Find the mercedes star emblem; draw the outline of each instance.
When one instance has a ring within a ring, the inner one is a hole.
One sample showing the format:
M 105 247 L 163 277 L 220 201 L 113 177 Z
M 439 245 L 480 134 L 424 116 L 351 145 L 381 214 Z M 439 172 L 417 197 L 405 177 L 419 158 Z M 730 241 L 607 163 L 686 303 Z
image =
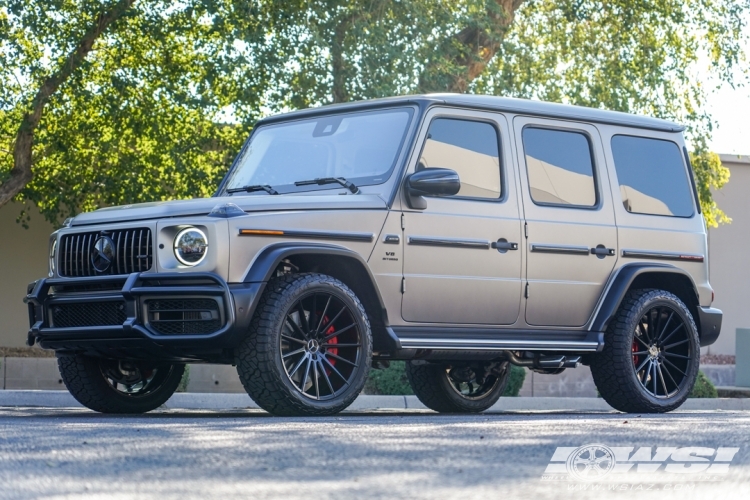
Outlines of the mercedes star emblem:
M 91 259 L 91 264 L 98 273 L 103 273 L 109 270 L 112 263 L 115 258 L 115 246 L 113 240 L 107 236 L 100 236 L 96 241 L 92 250 Z

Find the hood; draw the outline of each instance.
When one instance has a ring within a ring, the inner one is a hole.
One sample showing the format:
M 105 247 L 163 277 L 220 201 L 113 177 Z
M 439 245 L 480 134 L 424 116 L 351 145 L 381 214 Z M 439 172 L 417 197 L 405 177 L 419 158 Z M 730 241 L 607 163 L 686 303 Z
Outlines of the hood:
M 237 196 L 156 202 L 110 207 L 78 215 L 71 222 L 72 227 L 96 224 L 188 216 L 205 216 L 217 205 L 232 202 L 246 212 L 298 210 L 338 210 L 386 209 L 387 205 L 383 199 L 376 195 L 327 195 L 318 196 L 314 195 L 267 195 Z

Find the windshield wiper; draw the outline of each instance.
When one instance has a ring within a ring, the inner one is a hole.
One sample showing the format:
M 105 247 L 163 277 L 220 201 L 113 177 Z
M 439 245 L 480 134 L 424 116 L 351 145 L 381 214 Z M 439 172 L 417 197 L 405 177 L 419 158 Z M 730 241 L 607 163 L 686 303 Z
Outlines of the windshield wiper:
M 227 193 L 247 192 L 264 191 L 271 195 L 278 195 L 279 193 L 269 185 L 249 185 L 244 187 L 227 189 Z
M 359 193 L 359 189 L 356 185 L 342 177 L 327 177 L 325 178 L 318 178 L 310 180 L 300 181 L 294 182 L 295 186 L 314 185 L 320 185 L 333 184 L 337 183 L 346 188 L 352 193 L 355 194 Z

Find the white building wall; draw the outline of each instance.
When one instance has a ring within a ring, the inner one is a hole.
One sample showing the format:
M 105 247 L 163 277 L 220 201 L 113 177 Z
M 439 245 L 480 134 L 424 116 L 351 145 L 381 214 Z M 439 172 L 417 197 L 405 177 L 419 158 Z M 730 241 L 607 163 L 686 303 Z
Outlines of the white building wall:
M 709 230 L 709 256 L 710 282 L 715 291 L 716 296 L 714 306 L 722 310 L 724 314 L 721 335 L 715 344 L 707 348 L 708 352 L 714 354 L 735 354 L 736 328 L 750 328 L 750 156 L 721 155 L 722 163 L 731 171 L 730 181 L 720 190 L 714 193 L 714 198 L 721 209 L 732 219 L 732 223 Z
M 34 208 L 28 230 L 15 222 L 23 207 L 18 204 L 10 203 L 0 209 L 0 347 L 25 347 L 26 335 L 29 327 L 28 310 L 26 305 L 22 302 L 28 283 L 48 275 L 48 247 L 49 235 L 54 229 Z

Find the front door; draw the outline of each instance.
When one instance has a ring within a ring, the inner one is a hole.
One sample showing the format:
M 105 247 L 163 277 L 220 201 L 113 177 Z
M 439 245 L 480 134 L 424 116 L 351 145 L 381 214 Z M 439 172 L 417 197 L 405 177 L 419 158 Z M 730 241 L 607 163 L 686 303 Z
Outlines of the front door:
M 519 315 L 522 284 L 521 226 L 515 179 L 509 161 L 509 133 L 507 123 L 502 115 L 436 108 L 430 111 L 420 134 L 421 152 L 410 167 L 409 173 L 426 168 L 450 168 L 459 174 L 461 185 L 460 193 L 451 197 L 426 197 L 426 209 L 404 211 L 404 280 L 402 306 L 402 316 L 405 321 L 422 323 L 508 325 L 515 323 Z
M 569 122 L 526 117 L 515 117 L 514 126 L 522 186 L 522 196 L 526 222 L 527 279 L 526 322 L 533 326 L 579 327 L 585 325 L 592 313 L 617 260 L 617 233 L 608 178 L 599 134 L 594 126 Z

